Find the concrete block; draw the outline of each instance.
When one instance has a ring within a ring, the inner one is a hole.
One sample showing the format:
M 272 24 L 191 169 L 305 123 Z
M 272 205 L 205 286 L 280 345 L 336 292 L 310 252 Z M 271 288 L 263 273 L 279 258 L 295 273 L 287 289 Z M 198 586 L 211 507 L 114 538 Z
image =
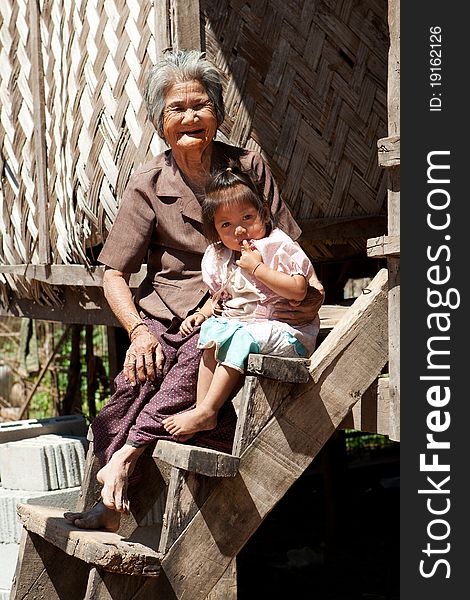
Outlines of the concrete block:
M 70 436 L 86 437 L 88 426 L 83 415 L 68 415 L 64 416 L 41 419 L 31 419 L 0 423 L 0 444 L 38 436 L 42 435 L 51 434 Z
M 80 486 L 61 490 L 44 492 L 6 489 L 0 486 L 0 543 L 19 543 L 22 527 L 17 515 L 16 508 L 18 503 L 58 507 L 68 510 L 74 510 L 79 497 L 80 490 Z
M 19 549 L 19 543 L 0 543 L 0 590 L 8 590 L 10 589 L 15 571 Z
M 46 491 L 73 487 L 81 484 L 85 462 L 86 448 L 88 443 L 85 437 L 60 436 L 51 434 L 28 439 L 11 442 L 0 445 L 0 478 L 3 486 L 10 489 L 34 491 Z

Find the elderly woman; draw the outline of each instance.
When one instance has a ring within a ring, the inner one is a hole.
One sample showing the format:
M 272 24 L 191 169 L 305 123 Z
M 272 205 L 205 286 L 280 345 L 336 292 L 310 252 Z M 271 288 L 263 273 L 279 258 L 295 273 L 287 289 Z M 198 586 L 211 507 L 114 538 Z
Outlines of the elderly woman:
M 208 177 L 234 160 L 244 169 L 254 169 L 263 184 L 265 196 L 280 227 L 295 240 L 301 232 L 282 200 L 269 169 L 259 154 L 215 141 L 216 133 L 224 118 L 221 78 L 218 70 L 198 51 L 174 51 L 164 55 L 152 69 L 148 78 L 145 95 L 149 118 L 170 149 L 138 169 L 129 180 L 117 216 L 99 258 L 105 265 L 104 292 L 111 309 L 129 334 L 130 342 L 122 372 L 116 379 L 116 392 L 93 422 L 94 451 L 103 466 L 97 475 L 102 486 L 101 501 L 90 510 L 83 513 L 67 513 L 65 517 L 79 527 L 117 529 L 121 513 L 128 511 L 127 489 L 129 477 L 137 474 L 136 464 L 140 455 L 158 439 L 174 439 L 161 425 L 164 418 L 194 407 L 197 372 L 202 352 L 197 348 L 198 328 L 184 338 L 178 331 L 181 320 L 202 306 L 207 297 L 201 274 L 201 259 L 208 243 L 202 232 L 201 202 Z M 235 413 L 229 401 L 219 414 L 218 425 L 214 430 L 201 432 L 192 437 L 192 443 L 230 452 L 234 433 Z M 300 323 L 314 319 L 323 300 L 323 288 L 315 276 L 310 283 L 311 294 L 302 306 L 294 308 L 287 303 L 275 318 Z M 130 274 L 138 272 L 143 262 L 147 262 L 147 274 L 134 298 L 128 285 Z

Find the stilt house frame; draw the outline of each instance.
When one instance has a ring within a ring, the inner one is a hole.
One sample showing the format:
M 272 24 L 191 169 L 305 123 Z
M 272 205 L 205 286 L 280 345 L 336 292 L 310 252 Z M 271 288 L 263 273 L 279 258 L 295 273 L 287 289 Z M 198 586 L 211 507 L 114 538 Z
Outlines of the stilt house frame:
M 335 429 L 346 425 L 399 438 L 399 0 L 222 0 L 157 0 L 146 2 L 120 0 L 3 0 L 0 7 L 0 315 L 13 315 L 75 323 L 117 325 L 102 295 L 102 268 L 95 259 L 114 219 L 125 184 L 134 168 L 165 148 L 146 119 L 142 90 L 148 68 L 166 48 L 201 48 L 224 73 L 227 116 L 218 135 L 227 142 L 261 151 L 270 164 L 285 199 L 302 228 L 301 244 L 317 266 L 360 256 L 387 261 L 365 292 L 347 311 L 299 374 L 296 365 L 251 361 L 247 385 L 253 386 L 241 403 L 234 462 L 220 464 L 214 472 L 207 471 L 212 458 L 200 457 L 191 446 L 183 458 L 161 444 L 155 458 L 172 465 L 165 523 L 156 560 L 165 574 L 156 584 L 154 598 L 183 598 L 190 588 L 194 598 L 234 599 L 234 556 L 288 488 L 297 479 Z M 70 555 L 69 545 L 60 546 L 53 516 L 31 510 L 22 515 L 28 534 L 22 550 L 40 553 L 38 538 Z M 91 564 L 86 598 L 100 598 L 104 576 L 115 568 L 97 563 L 92 539 L 85 550 L 76 542 L 74 559 Z M 194 492 L 191 507 L 182 515 L 181 510 L 195 463 L 199 476 L 217 475 L 215 482 Z M 244 513 L 244 526 L 226 541 L 217 525 Z M 198 562 L 193 543 L 204 544 L 205 565 Z M 25 574 L 20 560 L 14 594 L 18 594 Z M 91 501 L 91 493 L 84 485 L 82 507 Z M 388 363 L 389 380 L 377 379 Z M 269 485 L 264 486 L 262 473 L 269 472 Z M 130 285 L 137 285 L 141 274 L 135 275 Z

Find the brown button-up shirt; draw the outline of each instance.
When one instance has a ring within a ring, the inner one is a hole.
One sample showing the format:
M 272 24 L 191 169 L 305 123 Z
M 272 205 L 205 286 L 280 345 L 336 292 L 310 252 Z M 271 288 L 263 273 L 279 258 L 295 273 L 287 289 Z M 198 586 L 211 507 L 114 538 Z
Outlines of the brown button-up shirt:
M 125 273 L 134 273 L 139 271 L 143 263 L 147 262 L 147 274 L 136 293 L 135 301 L 139 307 L 151 316 L 162 319 L 183 318 L 201 303 L 207 291 L 201 276 L 201 258 L 209 242 L 203 235 L 201 206 L 193 192 L 183 179 L 169 149 L 141 167 L 132 175 L 124 193 L 114 222 L 98 260 L 109 267 Z M 281 198 L 269 168 L 259 153 L 230 147 L 220 142 L 214 142 L 213 157 L 223 167 L 226 157 L 236 152 L 243 169 L 253 169 L 264 184 L 265 195 L 268 200 L 279 227 L 294 239 L 298 238 L 301 231 Z

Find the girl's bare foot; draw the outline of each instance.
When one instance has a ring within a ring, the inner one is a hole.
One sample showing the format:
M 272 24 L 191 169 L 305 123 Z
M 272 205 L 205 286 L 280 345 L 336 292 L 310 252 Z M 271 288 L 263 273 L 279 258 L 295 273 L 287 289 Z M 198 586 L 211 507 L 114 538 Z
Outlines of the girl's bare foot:
M 64 513 L 64 518 L 77 527 L 84 529 L 103 529 L 114 532 L 118 530 L 120 522 L 120 514 L 114 510 L 109 509 L 101 501 L 89 510 L 81 512 L 70 512 Z
M 170 416 L 163 421 L 164 428 L 171 434 L 180 438 L 180 441 L 186 441 L 180 436 L 188 436 L 200 431 L 214 429 L 217 424 L 217 414 L 214 410 L 207 409 L 201 406 L 196 406 L 195 408 L 185 412 Z

